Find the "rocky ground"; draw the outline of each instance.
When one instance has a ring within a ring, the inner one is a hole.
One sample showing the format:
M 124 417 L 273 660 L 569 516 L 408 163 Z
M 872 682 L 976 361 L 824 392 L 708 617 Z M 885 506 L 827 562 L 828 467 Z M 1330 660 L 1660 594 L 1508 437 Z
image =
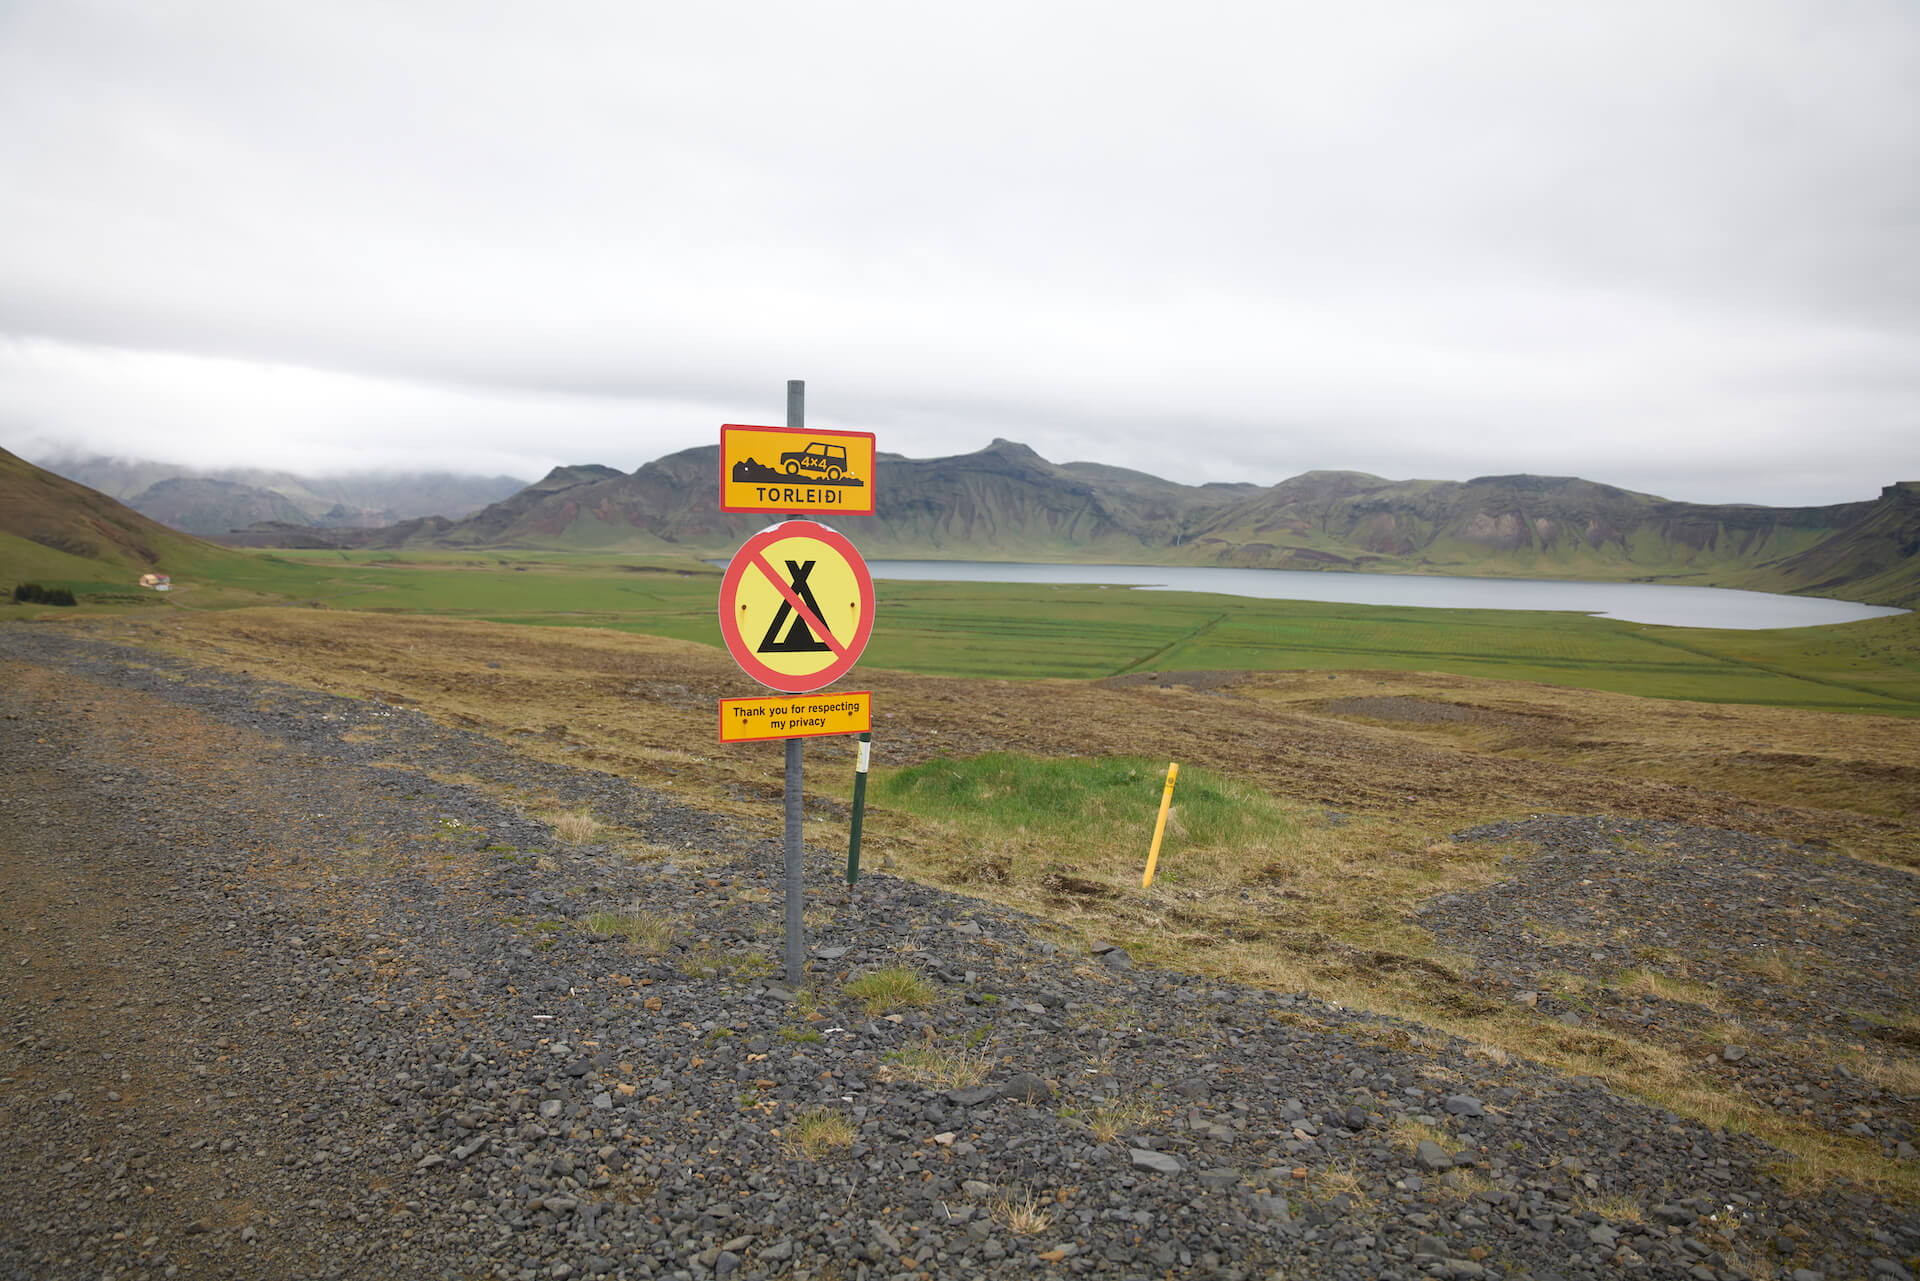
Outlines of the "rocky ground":
M 797 997 L 773 980 L 780 936 L 778 851 L 730 819 L 679 804 L 668 785 L 544 762 L 408 711 L 206 670 L 45 626 L 0 627 L 0 969 L 3 997 L 0 1273 L 24 1277 L 922 1277 L 1909 1276 L 1920 1253 L 1920 1216 L 1853 1188 L 1790 1195 L 1764 1145 L 1435 1033 L 1291 995 L 1221 985 L 1140 966 L 1096 943 L 1060 946 L 1045 923 L 882 875 L 845 887 L 839 849 L 809 851 L 810 989 Z M 1844 899 L 1834 971 L 1796 982 L 1755 967 L 1752 1016 L 1802 1024 L 1911 990 L 1912 877 L 1837 858 L 1772 892 L 1784 912 L 1829 892 Z M 1521 944 L 1488 959 L 1488 983 L 1512 985 L 1618 943 L 1569 884 L 1608 877 L 1598 819 L 1541 819 L 1537 830 L 1481 834 L 1538 841 Z M 1675 866 L 1720 876 L 1697 899 L 1786 865 L 1779 846 L 1727 832 L 1649 828 L 1627 839 L 1675 842 Z M 843 991 L 849 978 L 905 962 L 933 983 L 933 1004 L 870 1014 Z M 1810 1107 L 1867 1111 L 1866 1125 L 1897 1153 L 1913 1103 L 1874 1084 L 1872 1097 L 1810 1097 Z M 590 807 L 641 845 L 567 843 L 536 816 L 547 802 Z M 1677 932 L 1676 886 L 1636 881 L 1613 909 L 1635 930 Z M 1474 936 L 1508 907 L 1494 890 L 1433 907 L 1435 932 Z M 613 908 L 657 927 L 650 944 L 597 931 L 589 918 Z M 847 1143 L 803 1151 L 808 1117 L 843 1119 Z M 1535 998 L 1584 1015 L 1563 984 Z
M 1548 816 L 1469 829 L 1459 839 L 1523 842 L 1536 851 L 1507 882 L 1471 894 L 1449 895 L 1423 906 L 1421 916 L 1440 938 L 1476 960 L 1469 980 L 1482 991 L 1520 1001 L 1577 1026 L 1615 1026 L 1646 1040 L 1687 1045 L 1703 1073 L 1765 1107 L 1797 1115 L 1816 1126 L 1876 1142 L 1885 1157 L 1912 1162 L 1920 1134 L 1920 1101 L 1911 1078 L 1878 1079 L 1871 1062 L 1846 1066 L 1847 1045 L 1876 1043 L 1912 1046 L 1920 1037 L 1912 1018 L 1920 937 L 1912 872 L 1835 856 L 1830 851 L 1724 830 L 1597 816 Z

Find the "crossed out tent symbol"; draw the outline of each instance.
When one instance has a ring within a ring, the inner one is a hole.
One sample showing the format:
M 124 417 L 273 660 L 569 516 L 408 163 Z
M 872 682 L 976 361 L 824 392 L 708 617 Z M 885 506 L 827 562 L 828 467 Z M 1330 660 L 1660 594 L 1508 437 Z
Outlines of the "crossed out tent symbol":
M 719 611 L 723 641 L 743 670 L 769 687 L 796 694 L 822 688 L 850 670 L 863 650 L 872 629 L 875 609 L 872 581 L 863 559 L 843 534 L 812 522 L 788 521 L 751 536 L 730 563 L 722 582 Z

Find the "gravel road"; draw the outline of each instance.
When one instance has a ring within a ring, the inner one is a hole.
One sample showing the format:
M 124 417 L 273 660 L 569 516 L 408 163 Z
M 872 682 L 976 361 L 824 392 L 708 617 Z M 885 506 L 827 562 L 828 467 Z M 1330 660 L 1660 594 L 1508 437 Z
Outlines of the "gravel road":
M 1135 965 L 1122 952 L 1049 943 L 1040 921 L 879 874 L 846 888 L 835 849 L 809 851 L 809 940 L 818 1018 L 768 977 L 780 943 L 778 850 L 652 783 L 540 762 L 407 711 L 200 668 L 41 625 L 0 626 L 0 992 L 4 997 L 0 1273 L 16 1277 L 1330 1277 L 1911 1277 L 1920 1249 L 1916 1212 L 1846 1188 L 1795 1198 L 1774 1181 L 1764 1145 L 1422 1029 L 1293 995 L 1223 985 Z M 840 991 L 848 976 L 904 961 L 934 982 L 936 1004 L 887 1016 L 866 1014 Z M 580 807 L 645 838 L 648 859 L 561 840 L 529 811 L 540 797 Z M 587 928 L 595 911 L 636 907 L 673 922 L 673 940 L 655 952 Z M 1835 859 L 1819 872 L 1881 895 L 1912 933 L 1912 883 Z M 910 1053 L 929 1046 L 987 1066 L 981 1085 L 916 1083 Z M 845 1119 L 851 1144 L 811 1159 L 794 1149 L 797 1118 L 815 1108 Z M 1491 894 L 1440 908 L 1466 927 L 1502 910 Z M 1529 912 L 1545 913 L 1557 889 L 1543 880 Z

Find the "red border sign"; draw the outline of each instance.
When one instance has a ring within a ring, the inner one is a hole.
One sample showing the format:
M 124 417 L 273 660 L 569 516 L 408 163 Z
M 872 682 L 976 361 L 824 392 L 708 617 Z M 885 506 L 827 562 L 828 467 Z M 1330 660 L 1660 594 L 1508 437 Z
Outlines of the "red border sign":
M 722 511 L 836 515 L 871 515 L 875 512 L 876 440 L 874 433 L 732 424 L 722 424 L 720 440 L 719 503 Z
M 756 533 L 734 555 L 723 577 L 717 606 L 723 641 L 742 670 L 765 686 L 788 693 L 807 693 L 827 686 L 853 668 L 868 641 L 874 621 L 875 599 L 871 576 L 861 555 L 843 535 L 814 521 L 787 521 Z M 767 549 L 788 540 L 806 540 L 820 547 L 816 559 L 836 557 L 844 564 L 833 575 L 851 578 L 851 620 L 836 630 L 820 617 L 821 612 L 838 617 L 838 607 L 825 609 L 814 602 L 803 575 L 798 588 L 766 559 Z M 760 656 L 768 643 L 745 634 L 765 626 L 768 638 L 790 617 L 792 621 L 787 644 L 799 636 L 804 653 L 820 655 L 818 668 L 785 671 Z M 779 611 L 767 618 L 741 616 L 756 613 L 757 602 L 770 603 L 765 587 L 772 587 Z M 742 601 L 743 588 L 756 600 Z
M 851 691 L 792 696 L 780 695 L 719 699 L 719 742 L 736 743 L 803 737 L 830 736 L 871 732 L 871 691 Z

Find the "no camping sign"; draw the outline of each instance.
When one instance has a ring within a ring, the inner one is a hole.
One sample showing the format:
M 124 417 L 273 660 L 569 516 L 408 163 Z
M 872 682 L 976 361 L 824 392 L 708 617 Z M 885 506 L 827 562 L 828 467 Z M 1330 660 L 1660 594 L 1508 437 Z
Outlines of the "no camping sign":
M 787 521 L 752 535 L 734 556 L 723 577 L 718 604 L 719 621 L 726 646 L 743 671 L 765 686 L 788 693 L 806 693 L 825 687 L 850 671 L 863 651 L 873 628 L 875 601 L 872 580 L 864 559 L 843 534 L 811 521 Z

